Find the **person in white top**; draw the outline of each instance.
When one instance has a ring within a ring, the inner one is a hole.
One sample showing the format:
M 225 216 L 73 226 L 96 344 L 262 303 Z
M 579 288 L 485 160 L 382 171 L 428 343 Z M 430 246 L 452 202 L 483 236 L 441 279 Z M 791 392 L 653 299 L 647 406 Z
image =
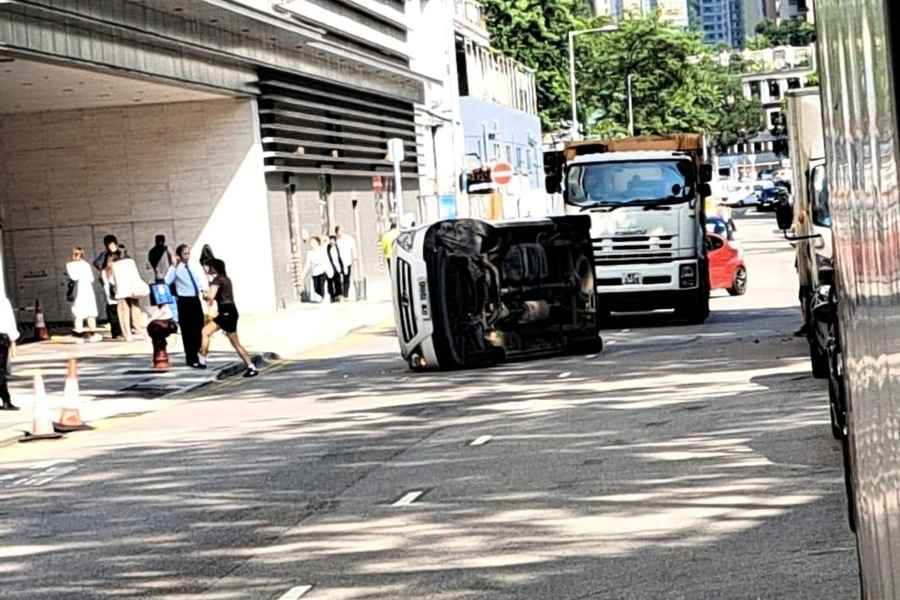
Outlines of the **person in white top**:
M 86 320 L 89 334 L 87 340 L 91 342 L 97 342 L 102 340 L 102 336 L 96 333 L 96 319 L 98 315 L 98 310 L 93 285 L 95 279 L 91 267 L 84 258 L 84 250 L 80 247 L 74 247 L 71 253 L 70 260 L 66 266 L 67 275 L 74 286 L 71 309 L 74 319 L 74 330 L 81 341 L 85 332 L 84 326 Z
M 209 283 L 206 275 L 198 265 L 190 263 L 191 253 L 191 246 L 187 244 L 182 244 L 177 247 L 173 265 L 169 267 L 164 280 L 165 284 L 175 286 L 177 306 L 186 364 L 191 367 L 204 370 L 206 366 L 200 363 L 198 353 L 200 349 L 202 340 L 202 329 L 204 325 L 204 313 L 201 301 L 201 295 L 205 296 L 209 288 Z
M 300 278 L 305 283 L 307 276 L 311 276 L 313 283 L 313 288 L 314 294 L 310 294 L 312 302 L 321 302 L 324 296 L 326 279 L 330 279 L 334 276 L 334 272 L 327 255 L 326 249 L 322 244 L 320 236 L 312 236 L 309 240 L 309 248 L 306 263 Z
M 4 294 L 0 294 L 0 399 L 2 403 L 0 410 L 20 410 L 12 404 L 7 382 L 9 371 L 8 365 L 10 356 L 15 357 L 16 353 L 16 342 L 19 338 L 19 334 L 14 313 L 11 304 Z
M 335 229 L 336 242 L 342 265 L 343 265 L 342 282 L 342 290 L 344 299 L 349 299 L 349 294 L 351 278 L 351 273 L 353 261 L 356 257 L 356 247 L 354 238 L 348 234 L 344 233 L 340 226 L 336 226 Z

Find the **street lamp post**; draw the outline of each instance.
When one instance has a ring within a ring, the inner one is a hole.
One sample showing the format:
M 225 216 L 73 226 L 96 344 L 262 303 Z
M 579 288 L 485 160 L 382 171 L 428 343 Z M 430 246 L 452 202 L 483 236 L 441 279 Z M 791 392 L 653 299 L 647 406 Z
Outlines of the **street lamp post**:
M 618 27 L 614 25 L 603 26 L 605 27 L 582 30 L 576 30 L 568 32 L 569 70 L 572 120 L 571 121 L 571 138 L 574 140 L 580 139 L 579 127 L 577 113 L 576 83 L 575 70 L 575 55 L 574 46 L 576 37 L 583 34 L 610 32 L 618 30 Z
M 634 138 L 634 117 L 632 95 L 632 86 L 633 74 L 629 73 L 627 76 L 627 98 L 628 104 L 629 126 L 629 136 Z

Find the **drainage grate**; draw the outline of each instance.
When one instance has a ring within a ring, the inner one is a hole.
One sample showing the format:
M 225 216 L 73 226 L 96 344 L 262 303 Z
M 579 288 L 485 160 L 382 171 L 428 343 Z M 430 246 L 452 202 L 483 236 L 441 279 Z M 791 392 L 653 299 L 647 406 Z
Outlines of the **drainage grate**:
M 124 371 L 123 374 L 128 375 L 164 375 L 166 371 L 162 371 L 148 368 L 149 369 L 132 369 Z
M 136 396 L 149 399 L 158 398 L 179 390 L 178 386 L 170 386 L 139 383 L 127 387 L 120 390 L 119 395 L 126 395 L 131 397 Z

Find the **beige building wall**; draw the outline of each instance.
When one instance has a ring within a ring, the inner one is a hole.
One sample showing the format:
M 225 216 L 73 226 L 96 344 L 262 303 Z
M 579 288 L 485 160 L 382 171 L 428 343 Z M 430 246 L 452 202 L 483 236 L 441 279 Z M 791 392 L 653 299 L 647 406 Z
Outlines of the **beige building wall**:
M 39 297 L 50 320 L 63 320 L 71 317 L 65 297 L 65 265 L 72 246 L 83 246 L 92 258 L 100 251 L 104 234 L 113 233 L 124 243 L 149 282 L 150 272 L 146 257 L 156 234 L 165 234 L 172 249 L 178 242 L 196 245 L 195 260 L 203 243 L 210 243 L 216 255 L 225 260 L 235 284 L 236 303 L 244 314 L 274 309 L 275 305 L 271 240 L 260 144 L 253 100 L 225 100 L 128 107 L 12 114 L 0 116 L 0 191 L 7 290 L 15 306 L 27 307 Z M 104 312 L 99 284 L 96 288 L 101 317 Z

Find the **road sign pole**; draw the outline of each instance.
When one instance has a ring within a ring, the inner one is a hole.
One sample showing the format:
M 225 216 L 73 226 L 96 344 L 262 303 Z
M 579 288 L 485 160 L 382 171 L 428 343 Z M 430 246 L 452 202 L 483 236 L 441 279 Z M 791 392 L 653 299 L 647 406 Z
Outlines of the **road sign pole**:
M 402 185 L 401 163 L 404 158 L 404 147 L 403 140 L 399 138 L 393 138 L 388 141 L 388 146 L 390 158 L 393 163 L 394 179 L 395 206 L 397 215 L 396 217 L 398 230 L 402 230 L 404 226 L 403 221 L 404 209 Z

